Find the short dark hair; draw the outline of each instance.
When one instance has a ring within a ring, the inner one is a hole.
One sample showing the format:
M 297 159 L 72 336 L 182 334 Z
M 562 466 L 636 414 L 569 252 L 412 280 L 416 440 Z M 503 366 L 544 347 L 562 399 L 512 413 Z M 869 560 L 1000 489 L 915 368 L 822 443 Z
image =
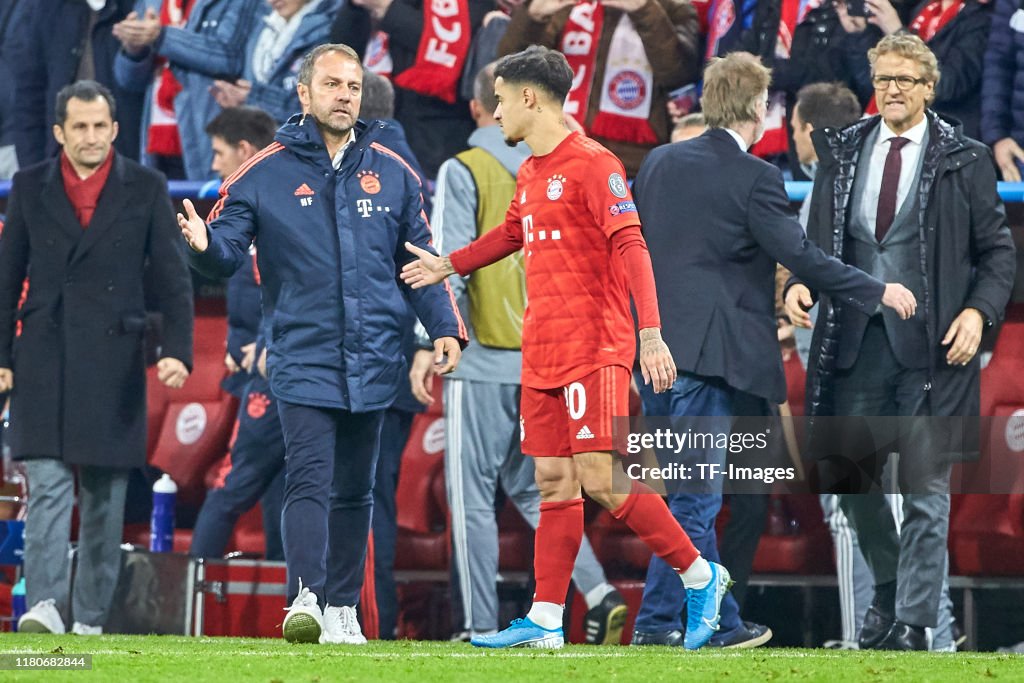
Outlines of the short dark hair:
M 500 77 L 506 82 L 533 85 L 544 91 L 559 103 L 564 101 L 572 85 L 573 73 L 562 53 L 542 46 L 533 45 L 523 51 L 505 56 L 498 61 L 494 71 L 495 80 Z
M 61 88 L 56 97 L 55 112 L 55 120 L 56 124 L 63 127 L 67 117 L 67 108 L 69 100 L 73 98 L 87 102 L 91 102 L 101 98 L 107 102 L 112 120 L 116 120 L 116 102 L 110 90 L 103 85 L 93 80 L 80 80 Z
M 493 62 L 486 65 L 479 70 L 475 77 L 473 85 L 473 99 L 477 100 L 485 110 L 492 114 L 496 110 L 498 103 L 494 92 L 495 74 L 495 69 L 496 63 Z
M 363 88 L 360 109 L 360 118 L 369 121 L 377 119 L 394 119 L 394 105 L 395 95 L 393 86 L 389 80 L 378 74 L 364 69 L 363 78 Z
M 236 107 L 230 107 L 223 110 L 205 126 L 205 132 L 211 137 L 219 137 L 232 146 L 236 146 L 243 141 L 247 141 L 257 149 L 261 149 L 269 145 L 273 141 L 278 125 L 274 118 L 266 112 L 256 107 L 245 105 Z
M 829 127 L 834 128 L 842 128 L 858 120 L 861 116 L 863 110 L 855 94 L 848 88 L 840 83 L 829 83 L 823 82 L 806 85 L 798 91 L 795 108 L 801 120 L 816 129 Z
M 298 75 L 298 83 L 308 86 L 311 85 L 315 64 L 318 59 L 323 55 L 329 53 L 342 53 L 355 62 L 362 68 L 362 63 L 357 52 L 349 46 L 341 43 L 325 43 L 315 47 L 304 56 Z

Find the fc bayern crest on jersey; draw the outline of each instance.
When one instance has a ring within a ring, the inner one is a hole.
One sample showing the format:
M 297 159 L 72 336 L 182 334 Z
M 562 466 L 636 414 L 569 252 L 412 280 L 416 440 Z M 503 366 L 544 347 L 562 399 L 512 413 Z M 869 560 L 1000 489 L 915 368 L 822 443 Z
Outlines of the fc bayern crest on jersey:
M 548 179 L 548 184 L 546 192 L 546 195 L 548 199 L 553 201 L 558 199 L 562 196 L 564 189 L 563 185 L 565 178 L 559 174 Z
M 608 179 L 608 185 L 609 189 L 613 195 L 619 198 L 624 198 L 628 195 L 627 185 L 621 174 L 615 172 L 610 175 Z
M 632 110 L 638 107 L 645 101 L 646 93 L 646 87 L 643 77 L 637 71 L 625 70 L 615 75 L 608 84 L 608 95 L 613 103 L 622 110 Z

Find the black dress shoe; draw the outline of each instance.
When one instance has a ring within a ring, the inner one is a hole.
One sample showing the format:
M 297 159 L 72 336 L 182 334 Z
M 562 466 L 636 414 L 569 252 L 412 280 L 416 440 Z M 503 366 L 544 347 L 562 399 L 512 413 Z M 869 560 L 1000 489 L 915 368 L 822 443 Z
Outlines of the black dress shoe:
M 863 650 L 875 649 L 880 642 L 888 635 L 895 621 L 895 595 L 896 583 L 894 581 L 876 586 L 874 599 L 865 616 L 864 622 L 858 640 L 859 648 Z
M 773 636 L 772 630 L 767 626 L 747 621 L 743 621 L 739 627 L 724 634 L 716 633 L 708 643 L 708 647 L 734 648 L 738 649 L 758 647 L 768 642 Z
M 663 645 L 681 647 L 683 643 L 683 633 L 679 630 L 673 630 L 669 631 L 649 632 L 634 631 L 631 643 L 632 646 Z
M 925 628 L 911 625 L 896 621 L 887 635 L 874 649 L 881 650 L 898 650 L 902 651 L 921 650 L 928 650 L 928 643 Z

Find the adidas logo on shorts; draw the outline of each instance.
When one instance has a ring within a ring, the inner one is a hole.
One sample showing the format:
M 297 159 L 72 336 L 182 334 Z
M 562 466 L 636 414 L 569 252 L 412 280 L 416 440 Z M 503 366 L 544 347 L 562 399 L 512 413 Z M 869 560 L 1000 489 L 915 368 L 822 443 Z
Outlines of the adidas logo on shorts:
M 594 439 L 595 436 L 585 424 L 578 432 L 576 435 L 576 440 L 590 439 Z

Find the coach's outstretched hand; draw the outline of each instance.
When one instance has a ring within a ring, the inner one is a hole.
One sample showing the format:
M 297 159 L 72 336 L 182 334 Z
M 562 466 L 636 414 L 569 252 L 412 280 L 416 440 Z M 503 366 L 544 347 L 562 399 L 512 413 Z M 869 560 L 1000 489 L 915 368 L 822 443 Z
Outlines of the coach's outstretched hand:
M 207 228 L 204 222 L 197 213 L 192 202 L 188 199 L 184 199 L 183 203 L 187 216 L 180 213 L 177 214 L 177 220 L 183 235 L 191 248 L 195 251 L 200 253 L 205 252 L 208 247 L 209 243 Z
M 438 256 L 406 241 L 405 248 L 419 259 L 407 263 L 400 274 L 401 279 L 412 288 L 416 289 L 441 282 L 448 276 L 455 273 L 448 258 Z
M 675 382 L 677 375 L 677 368 L 669 350 L 662 338 L 660 328 L 651 328 L 640 329 L 640 348 L 639 361 L 645 384 L 653 384 L 654 393 L 661 393 L 668 390 Z
M 914 316 L 917 304 L 916 299 L 913 293 L 903 285 L 896 283 L 887 283 L 880 303 L 895 310 L 902 320 L 906 320 Z

